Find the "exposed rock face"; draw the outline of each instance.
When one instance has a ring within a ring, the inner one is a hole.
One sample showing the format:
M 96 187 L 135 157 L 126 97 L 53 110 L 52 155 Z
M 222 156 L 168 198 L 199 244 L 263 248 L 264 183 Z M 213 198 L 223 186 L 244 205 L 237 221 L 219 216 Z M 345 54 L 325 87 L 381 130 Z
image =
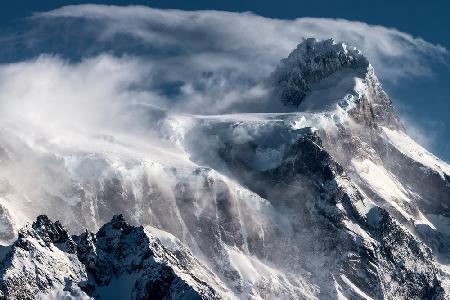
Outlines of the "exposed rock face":
M 323 269 L 313 276 L 321 280 L 315 284 L 321 285 L 322 297 L 329 297 L 332 291 L 326 291 L 326 286 L 332 286 L 349 280 L 358 286 L 362 293 L 371 298 L 392 298 L 419 299 L 438 297 L 443 297 L 443 291 L 438 277 L 439 271 L 433 262 L 433 257 L 429 248 L 415 238 L 392 219 L 387 211 L 370 203 L 349 179 L 342 166 L 335 162 L 323 147 L 321 141 L 316 132 L 308 130 L 286 152 L 283 162 L 277 168 L 250 175 L 251 171 L 239 157 L 236 150 L 233 157 L 226 155 L 233 152 L 230 146 L 224 156 L 233 168 L 235 175 L 239 177 L 255 191 L 269 200 L 276 207 L 288 208 L 295 223 L 292 225 L 300 231 L 284 239 L 302 240 L 304 244 L 300 244 L 293 248 L 292 241 L 278 245 L 281 248 L 270 252 L 275 255 L 269 259 L 281 263 L 276 256 L 279 252 L 286 251 L 285 255 L 301 256 L 306 260 L 302 264 L 305 269 L 314 272 L 308 262 L 322 256 L 327 259 L 326 269 L 331 273 L 323 277 Z M 347 291 L 346 296 L 352 298 L 359 298 L 363 294 Z M 366 232 L 365 237 L 358 237 L 358 230 Z M 315 228 L 307 233 L 301 232 L 303 228 Z M 305 191 L 316 196 L 310 197 L 304 195 Z M 248 157 L 248 150 L 242 154 Z M 289 193 L 288 197 L 278 197 Z M 294 254 L 290 251 L 299 251 Z
M 125 222 L 121 215 L 114 216 L 110 223 L 105 224 L 95 235 L 87 231 L 78 236 L 70 236 L 67 231 L 58 221 L 53 223 L 45 216 L 41 214 L 33 224 L 20 231 L 19 238 L 5 253 L 1 271 L 0 292 L 3 299 L 35 299 L 37 295 L 59 292 L 66 292 L 66 297 L 79 295 L 85 298 L 98 298 L 107 299 L 109 295 L 125 295 L 134 299 L 219 299 L 223 290 L 216 291 L 208 282 L 220 288 L 220 281 L 197 261 L 181 244 L 172 249 L 165 247 L 159 240 L 143 227 L 134 227 Z M 113 286 L 116 280 L 120 286 Z M 126 292 L 121 294 L 121 290 Z
M 329 76 L 336 72 L 346 68 L 359 69 L 363 72 L 369 65 L 368 60 L 364 57 L 360 51 L 352 47 L 348 47 L 342 43 L 336 43 L 331 39 L 321 42 L 309 37 L 297 46 L 297 47 L 287 58 L 283 59 L 278 67 L 272 75 L 275 87 L 279 92 L 283 103 L 287 105 L 294 105 L 298 107 L 302 101 L 312 90 L 312 85 Z
M 362 87 L 354 101 L 357 105 L 349 109 L 352 117 L 361 124 L 376 126 L 389 126 L 397 128 L 403 128 L 394 111 L 391 100 L 383 90 L 380 83 L 376 77 L 373 68 L 363 54 L 355 48 L 342 43 L 337 43 L 332 39 L 321 41 L 312 38 L 308 38 L 301 43 L 287 58 L 283 59 L 271 77 L 273 87 L 283 103 L 287 105 L 293 105 L 298 108 L 302 102 L 314 90 L 314 85 L 332 75 L 347 70 L 351 70 L 363 80 Z M 348 103 L 340 102 L 347 109 Z

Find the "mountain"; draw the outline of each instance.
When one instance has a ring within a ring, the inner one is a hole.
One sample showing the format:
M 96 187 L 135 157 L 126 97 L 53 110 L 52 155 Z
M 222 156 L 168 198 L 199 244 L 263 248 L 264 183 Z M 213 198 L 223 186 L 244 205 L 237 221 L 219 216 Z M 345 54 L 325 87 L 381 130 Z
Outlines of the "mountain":
M 3 264 L 3 280 L 0 288 L 2 297 L 14 299 L 29 299 L 52 296 L 57 297 L 75 297 L 85 299 L 92 299 L 88 294 L 96 298 L 100 297 L 109 299 L 113 298 L 132 297 L 136 299 L 219 299 L 224 290 L 219 279 L 198 262 L 186 248 L 174 237 L 169 234 L 161 232 L 154 228 L 134 227 L 125 222 L 122 215 L 117 215 L 108 223 L 102 226 L 96 234 L 86 231 L 78 236 L 70 236 L 65 228 L 58 222 L 53 223 L 45 216 L 41 214 L 33 224 L 22 229 L 17 240 L 4 255 Z
M 450 166 L 433 155 L 409 137 L 367 58 L 356 48 L 330 40 L 306 39 L 278 66 L 264 84 L 272 95 L 263 101 L 281 101 L 290 112 L 248 113 L 213 115 L 182 114 L 139 104 L 132 113 L 151 115 L 148 131 L 143 135 L 132 132 L 83 132 L 73 128 L 46 130 L 25 123 L 20 126 L 4 125 L 0 135 L 0 207 L 2 258 L 0 289 L 5 299 L 33 299 L 38 293 L 42 298 L 77 297 L 108 299 L 122 291 L 134 299 L 355 299 L 444 299 L 450 297 Z

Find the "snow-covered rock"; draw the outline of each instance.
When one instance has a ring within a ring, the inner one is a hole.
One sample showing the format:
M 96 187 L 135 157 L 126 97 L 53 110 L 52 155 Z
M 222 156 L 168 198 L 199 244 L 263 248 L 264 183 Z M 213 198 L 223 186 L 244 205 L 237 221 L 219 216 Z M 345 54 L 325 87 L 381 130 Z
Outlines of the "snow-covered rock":
M 149 107 L 136 107 L 136 113 L 157 115 L 156 121 L 142 133 L 130 132 L 80 132 L 63 128 L 56 133 L 26 124 L 16 127 L 5 124 L 0 134 L 0 209 L 2 273 L 0 288 L 5 298 L 58 297 L 89 297 L 111 299 L 111 295 L 137 298 L 192 297 L 197 298 L 288 299 L 441 299 L 448 296 L 450 249 L 450 167 L 409 138 L 370 64 L 360 51 L 341 42 L 306 39 L 277 68 L 266 82 L 274 89 L 271 101 L 281 101 L 293 111 L 289 113 L 242 113 L 208 116 L 175 113 Z M 32 225 L 24 225 L 43 213 L 60 224 L 41 217 Z M 15 242 L 15 231 L 24 226 Z
M 271 76 L 271 82 L 276 93 L 285 105 L 294 105 L 302 111 L 310 111 L 319 112 L 336 109 L 337 106 L 350 114 L 354 120 L 367 125 L 383 125 L 396 128 L 402 128 L 391 102 L 374 73 L 373 68 L 361 51 L 344 43 L 338 43 L 332 39 L 321 41 L 312 38 L 308 38 L 303 41 L 287 58 L 283 59 Z
M 180 244 L 177 248 L 164 246 L 160 240 L 142 227 L 134 227 L 128 224 L 121 215 L 116 215 L 95 234 L 87 231 L 78 236 L 70 236 L 65 228 L 58 222 L 52 223 L 46 215 L 42 215 L 32 224 L 20 231 L 18 240 L 11 246 L 4 250 L 1 273 L 0 286 L 1 297 L 8 299 L 34 299 L 38 294 L 41 298 L 76 297 L 102 299 L 124 298 L 139 299 L 217 299 L 226 298 L 225 290 L 214 274 L 198 262 L 186 248 Z M 179 243 L 174 237 L 174 243 Z
M 331 39 L 320 42 L 312 38 L 308 38 L 298 45 L 297 47 L 287 58 L 283 59 L 278 67 L 272 75 L 272 79 L 275 87 L 279 92 L 282 103 L 299 106 L 307 95 L 313 91 L 313 85 L 319 82 L 337 72 L 346 69 L 353 69 L 362 72 L 369 66 L 368 60 L 364 57 L 360 51 L 353 47 L 349 47 L 343 43 L 337 43 Z

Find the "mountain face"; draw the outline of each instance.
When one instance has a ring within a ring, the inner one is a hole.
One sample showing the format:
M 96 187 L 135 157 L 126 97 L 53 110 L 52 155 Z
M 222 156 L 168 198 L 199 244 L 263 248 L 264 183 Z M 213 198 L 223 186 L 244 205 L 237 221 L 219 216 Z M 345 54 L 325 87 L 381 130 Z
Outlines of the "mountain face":
M 269 101 L 281 101 L 293 109 L 291 113 L 248 113 L 209 116 L 180 114 L 141 106 L 138 114 L 152 114 L 152 134 L 159 138 L 146 145 L 141 136 L 112 133 L 66 133 L 66 138 L 31 127 L 4 126 L 0 136 L 0 215 L 2 250 L 0 290 L 4 299 L 56 298 L 61 297 L 105 299 L 121 298 L 144 299 L 444 299 L 450 296 L 450 166 L 427 151 L 409 137 L 367 59 L 357 49 L 331 40 L 321 41 L 306 39 L 283 61 L 265 83 L 273 94 Z

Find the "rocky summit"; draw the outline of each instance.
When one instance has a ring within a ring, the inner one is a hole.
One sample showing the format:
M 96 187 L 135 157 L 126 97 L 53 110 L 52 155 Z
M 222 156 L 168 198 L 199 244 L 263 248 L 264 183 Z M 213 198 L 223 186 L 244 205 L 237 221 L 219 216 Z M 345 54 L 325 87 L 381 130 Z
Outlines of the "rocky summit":
M 0 182 L 1 267 L 0 272 L 0 298 L 5 299 L 411 299 L 445 299 L 450 297 L 450 166 L 419 145 L 409 136 L 367 58 L 357 48 L 332 40 L 306 39 L 261 83 L 271 94 L 260 101 L 280 101 L 289 112 L 238 113 L 215 115 L 185 114 L 147 107 L 138 111 L 152 115 L 151 132 L 157 142 L 143 144 L 143 139 L 122 134 L 88 134 L 77 132 L 70 141 L 34 127 L 4 128 L 0 133 L 0 164 L 3 170 Z M 25 182 L 10 174 L 27 174 L 30 165 L 40 171 Z

